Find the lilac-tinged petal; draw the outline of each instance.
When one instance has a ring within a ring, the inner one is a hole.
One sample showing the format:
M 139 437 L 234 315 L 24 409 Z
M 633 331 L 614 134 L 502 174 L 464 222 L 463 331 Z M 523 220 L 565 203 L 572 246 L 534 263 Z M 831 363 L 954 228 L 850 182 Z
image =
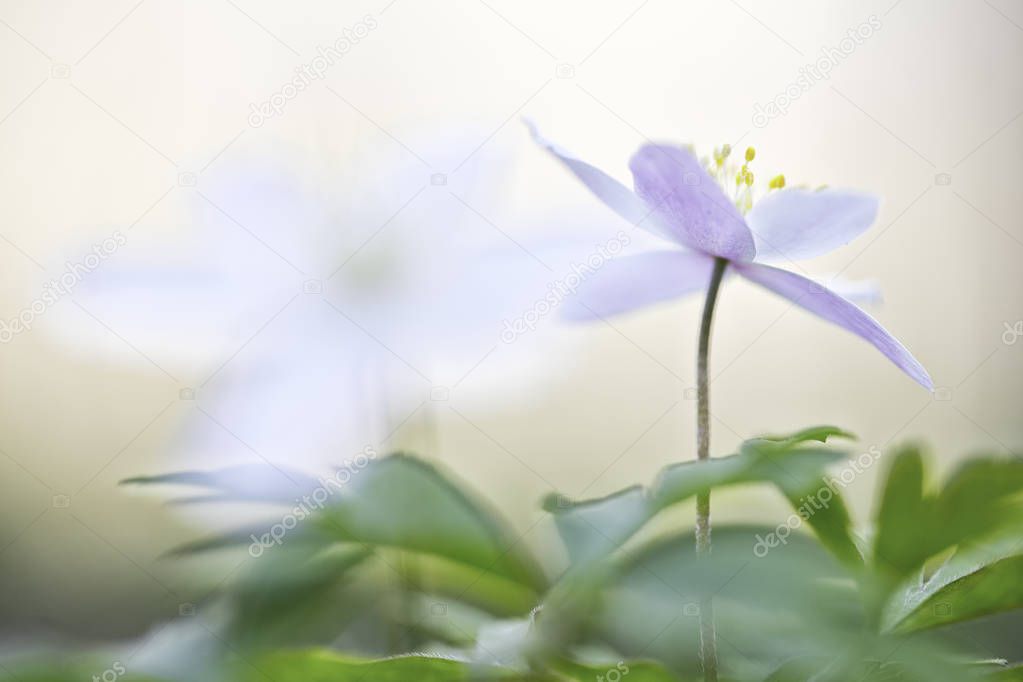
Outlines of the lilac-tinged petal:
M 705 289 L 708 284 L 713 266 L 714 259 L 702 253 L 672 250 L 651 252 L 630 256 L 621 256 L 607 261 L 598 269 L 581 273 L 582 280 L 562 309 L 562 318 L 578 321 L 591 321 L 631 311 Z M 566 278 L 565 285 L 570 287 L 571 281 Z
M 733 265 L 736 271 L 746 278 L 788 299 L 807 310 L 867 340 L 912 378 L 929 390 L 933 389 L 933 384 L 927 372 L 902 344 L 888 333 L 877 321 L 848 301 L 811 280 L 787 271 L 764 265 L 746 263 Z
M 692 153 L 680 148 L 664 145 L 644 145 L 630 160 L 636 194 L 645 201 L 671 232 L 679 243 L 715 256 L 741 261 L 751 261 L 756 253 L 754 240 L 741 214 L 716 181 L 709 176 Z
M 763 262 L 804 259 L 822 255 L 848 243 L 868 229 L 876 219 L 879 203 L 876 196 L 860 192 L 837 189 L 812 190 L 800 188 L 790 188 L 771 193 L 756 202 L 748 216 L 747 222 L 756 242 L 757 260 Z
M 811 278 L 836 294 L 858 305 L 874 305 L 883 303 L 883 296 L 879 285 L 876 280 L 871 279 L 855 280 L 846 278 L 840 275 L 818 274 Z
M 542 147 L 558 160 L 589 188 L 591 192 L 605 204 L 630 223 L 644 228 L 660 237 L 672 241 L 677 241 L 676 237 L 660 223 L 647 206 L 633 191 L 601 170 L 579 159 L 569 152 L 541 136 L 536 127 L 530 120 L 524 120 L 535 143 Z

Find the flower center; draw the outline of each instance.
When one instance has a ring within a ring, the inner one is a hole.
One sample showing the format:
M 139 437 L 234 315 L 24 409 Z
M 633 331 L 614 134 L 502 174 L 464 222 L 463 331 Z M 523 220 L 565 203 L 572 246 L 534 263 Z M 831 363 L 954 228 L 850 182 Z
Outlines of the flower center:
M 741 165 L 731 159 L 732 150 L 731 145 L 726 144 L 714 149 L 712 160 L 704 158 L 701 161 L 709 174 L 722 186 L 725 192 L 732 200 L 741 213 L 745 214 L 751 209 L 754 202 L 754 174 L 750 169 L 751 162 L 755 159 L 756 153 L 754 147 L 747 147 Z M 771 191 L 785 187 L 784 175 L 779 174 L 769 181 L 767 191 Z

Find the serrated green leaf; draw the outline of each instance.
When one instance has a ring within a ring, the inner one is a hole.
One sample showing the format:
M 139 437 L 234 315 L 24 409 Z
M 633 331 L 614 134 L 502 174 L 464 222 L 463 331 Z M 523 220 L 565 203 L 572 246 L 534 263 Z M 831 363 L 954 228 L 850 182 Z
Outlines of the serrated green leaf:
M 573 502 L 559 496 L 549 496 L 545 501 L 545 509 L 554 515 L 556 525 L 575 568 L 580 568 L 606 557 L 620 547 L 661 510 L 715 488 L 748 483 L 774 483 L 795 506 L 804 497 L 826 487 L 823 475 L 828 466 L 843 458 L 845 454 L 828 449 L 803 445 L 807 441 L 849 435 L 834 427 L 814 427 L 789 436 L 750 440 L 741 445 L 739 454 L 702 461 L 685 462 L 668 466 L 660 472 L 651 488 L 632 487 L 601 499 Z M 859 555 L 849 533 L 850 522 L 845 506 L 837 492 L 828 488 L 830 506 L 814 510 L 806 519 L 838 557 L 849 562 L 859 562 Z
M 618 679 L 630 682 L 694 682 L 703 678 L 689 677 L 681 678 L 671 674 L 658 664 L 652 662 L 623 660 L 606 664 L 602 666 L 591 664 L 587 665 L 571 662 L 562 662 L 554 665 L 555 669 L 567 679 L 579 682 L 592 682 L 598 680 Z
M 773 527 L 717 525 L 713 531 L 713 553 L 698 557 L 693 533 L 673 535 L 627 553 L 620 558 L 617 578 L 608 586 L 599 613 L 592 616 L 595 630 L 614 648 L 629 656 L 641 652 L 665 663 L 673 669 L 696 676 L 699 671 L 699 610 L 703 595 L 712 593 L 719 635 L 730 651 L 743 653 L 732 661 L 753 668 L 736 677 L 761 680 L 774 666 L 778 656 L 803 650 L 809 636 L 840 638 L 835 632 L 856 632 L 861 626 L 858 597 L 854 584 L 834 558 L 808 535 L 793 535 L 761 557 L 755 549 L 763 536 L 773 531 Z M 833 621 L 839 624 L 824 628 L 821 624 Z
M 612 679 L 616 676 L 609 672 L 614 670 L 619 678 L 635 682 L 688 682 L 689 678 L 676 678 L 651 661 L 621 661 L 602 666 L 564 661 L 556 661 L 551 672 L 522 672 L 494 666 L 483 666 L 463 660 L 421 654 L 409 655 L 374 661 L 361 660 L 322 649 L 268 653 L 249 665 L 239 664 L 233 682 L 263 682 L 268 679 L 278 682 L 474 682 L 485 680 L 508 682 L 590 682 L 597 679 Z
M 784 447 L 788 447 L 809 441 L 826 442 L 831 438 L 840 438 L 850 440 L 855 440 L 857 436 L 834 425 L 821 425 L 806 428 L 791 434 L 783 435 L 765 436 L 757 440 L 765 440 L 774 442 Z
M 373 462 L 353 477 L 347 487 L 337 494 L 320 514 L 310 518 L 317 531 L 334 540 L 397 548 L 446 558 L 539 590 L 548 583 L 538 564 L 504 520 L 487 505 L 459 487 L 428 462 L 403 454 L 396 454 Z
M 902 666 L 882 661 L 845 661 L 836 666 L 835 657 L 815 656 L 806 656 L 788 660 L 763 681 L 766 682 L 803 682 L 815 678 L 828 682 L 847 679 L 863 682 L 898 682 L 905 679 Z
M 859 682 L 965 682 L 972 680 L 987 680 L 984 667 L 970 662 L 960 662 L 943 658 L 937 648 L 914 645 L 907 646 L 889 642 L 886 646 L 882 644 L 880 653 L 893 650 L 911 654 L 897 661 L 881 658 L 846 656 L 804 656 L 787 661 L 769 676 L 763 682 L 804 682 L 808 680 L 823 682 L 845 682 L 850 679 Z
M 931 521 L 933 517 L 935 502 L 924 495 L 924 464 L 922 454 L 917 447 L 908 447 L 896 452 L 884 485 L 877 517 L 873 557 L 877 569 L 891 571 L 897 576 L 909 574 L 935 552 Z
M 560 496 L 549 496 L 544 504 L 545 510 L 553 514 L 555 524 L 573 565 L 580 566 L 587 565 L 612 553 L 644 525 L 656 512 L 656 508 L 644 489 L 634 486 L 604 498 L 573 503 Z
M 302 642 L 323 618 L 322 611 L 332 603 L 330 597 L 333 590 L 347 579 L 351 570 L 372 556 L 372 550 L 352 547 L 333 546 L 314 551 L 299 551 L 289 546 L 268 553 L 246 567 L 226 591 L 233 607 L 229 636 L 242 646 L 257 646 L 264 643 L 280 646 L 284 643 Z M 342 614 L 337 613 L 329 620 L 338 621 Z M 328 634 L 332 639 L 338 633 L 332 632 Z
M 1023 461 L 994 457 L 983 457 L 966 462 L 951 475 L 942 489 L 932 492 L 925 488 L 925 469 L 923 456 L 917 447 L 907 447 L 898 452 L 888 474 L 877 515 L 873 562 L 886 592 L 894 592 L 894 598 L 903 600 L 902 604 L 887 607 L 889 612 L 906 614 L 920 603 L 907 602 L 907 581 L 919 572 L 928 560 L 955 547 L 967 547 L 950 566 L 946 575 L 954 582 L 957 573 L 968 571 L 986 551 L 984 546 L 993 547 L 1017 538 L 1023 544 L 1023 517 L 1020 500 L 1023 489 Z M 896 616 L 889 615 L 886 620 L 891 624 Z M 929 598 L 929 594 L 923 593 L 918 597 Z
M 1023 607 L 1023 555 L 1017 555 L 983 566 L 951 581 L 928 596 L 911 612 L 900 621 L 898 630 L 906 632 L 941 626 Z
M 1004 667 L 1003 669 L 994 671 L 983 679 L 987 682 L 1023 682 L 1023 666 L 1016 666 L 1012 667 Z
M 117 682 L 169 682 L 163 678 L 138 673 L 131 669 L 131 663 L 127 656 L 107 657 L 95 653 L 75 656 L 73 659 L 61 653 L 55 652 L 51 656 L 16 660 L 0 659 L 0 679 L 13 682 L 80 682 L 84 680 L 101 679 L 105 672 L 108 679 L 116 676 Z
M 172 484 L 204 487 L 217 493 L 207 500 L 262 500 L 296 504 L 295 500 L 321 487 L 327 492 L 322 510 L 307 502 L 293 513 L 295 523 L 290 530 L 274 520 L 178 547 L 173 553 L 179 555 L 248 544 L 264 535 L 273 526 L 280 526 L 281 542 L 321 545 L 336 542 L 388 547 L 419 552 L 465 564 L 539 591 L 548 584 L 542 570 L 505 521 L 485 503 L 468 493 L 430 464 L 412 456 L 398 453 L 373 461 L 348 477 L 346 484 L 327 484 L 295 472 L 288 472 L 286 477 L 266 468 L 240 467 L 209 472 L 190 471 L 151 477 L 128 479 L 125 484 Z M 256 481 L 251 489 L 244 484 L 246 480 Z M 274 537 L 269 544 L 280 544 Z
M 863 563 L 863 557 L 852 534 L 852 520 L 840 491 L 833 485 L 824 480 L 818 480 L 812 483 L 807 482 L 797 486 L 786 481 L 774 481 L 788 500 L 795 511 L 795 515 L 810 525 L 823 545 L 831 551 L 843 564 L 851 567 L 860 568 Z
M 344 656 L 327 650 L 315 649 L 273 653 L 262 656 L 250 665 L 240 664 L 233 678 L 234 682 L 264 682 L 268 679 L 277 682 L 463 682 L 488 679 L 506 682 L 558 682 L 557 678 L 550 676 L 536 676 L 496 668 L 476 669 L 465 661 L 426 655 L 410 655 L 374 661 L 367 661 Z
M 766 482 L 774 483 L 780 487 L 797 489 L 823 485 L 823 474 L 828 466 L 844 458 L 846 453 L 818 447 L 783 446 L 770 441 L 745 441 L 738 454 L 704 461 L 694 461 L 670 465 L 661 472 L 653 488 L 653 498 L 660 509 L 716 487 L 738 484 Z
M 951 604 L 942 596 L 947 591 L 955 591 L 959 582 L 972 576 L 984 574 L 985 570 L 999 562 L 1023 554 L 1023 536 L 1013 530 L 1008 530 L 997 536 L 985 539 L 981 542 L 961 546 L 925 579 L 923 575 L 917 573 L 904 580 L 889 598 L 882 622 L 882 628 L 887 631 L 905 632 L 939 626 L 962 619 L 953 617 L 952 612 L 944 613 Z M 1003 605 L 993 602 L 986 605 L 995 612 L 1017 608 L 1010 599 Z M 957 615 L 965 613 L 960 610 Z

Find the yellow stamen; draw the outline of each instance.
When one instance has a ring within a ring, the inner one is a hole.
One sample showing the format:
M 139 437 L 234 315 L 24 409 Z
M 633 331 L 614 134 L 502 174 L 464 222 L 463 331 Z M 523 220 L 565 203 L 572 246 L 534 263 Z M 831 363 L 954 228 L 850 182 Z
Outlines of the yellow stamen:
M 780 189 L 785 187 L 785 178 L 783 174 L 779 174 L 773 178 L 769 182 L 769 189 Z
M 724 164 L 731 152 L 731 146 L 726 144 L 719 149 L 714 149 L 714 157 L 715 163 L 718 168 L 721 168 Z
M 756 153 L 754 147 L 748 147 L 745 152 L 745 158 L 747 162 L 751 162 L 755 157 Z

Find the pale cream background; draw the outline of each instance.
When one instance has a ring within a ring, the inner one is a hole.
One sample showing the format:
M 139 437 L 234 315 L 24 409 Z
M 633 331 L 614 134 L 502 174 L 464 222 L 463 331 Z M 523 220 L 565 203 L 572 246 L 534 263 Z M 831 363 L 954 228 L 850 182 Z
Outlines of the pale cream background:
M 316 164 L 364 162 L 375 153 L 404 154 L 396 142 L 454 122 L 482 131 L 477 142 L 511 148 L 515 161 L 502 202 L 480 210 L 511 234 L 537 209 L 606 217 L 574 180 L 529 144 L 518 118 L 527 114 L 556 140 L 623 178 L 628 153 L 646 138 L 691 141 L 705 149 L 725 141 L 758 147 L 757 171 L 785 173 L 790 181 L 865 188 L 884 197 L 878 226 L 850 246 L 811 264 L 815 270 L 878 280 L 886 303 L 870 310 L 919 357 L 951 400 L 935 400 L 860 341 L 748 285 L 730 281 L 720 302 L 712 364 L 715 453 L 761 432 L 833 421 L 861 435 L 858 450 L 914 439 L 928 441 L 945 466 L 973 451 L 1017 452 L 1023 443 L 1018 404 L 1023 345 L 1003 343 L 1004 328 L 1023 318 L 1020 160 L 1023 149 L 1023 5 L 1013 0 L 885 0 L 881 2 L 606 2 L 436 1 L 106 0 L 91 2 L 0 0 L 0 318 L 12 318 L 80 247 L 134 222 L 173 237 L 188 187 L 177 187 L 179 173 L 200 171 L 252 149 L 273 147 Z M 125 344 L 123 354 L 92 357 L 57 341 L 59 325 L 94 325 L 93 334 L 109 334 L 70 301 L 61 301 L 31 332 L 0 348 L 0 609 L 6 630 L 75 628 L 99 636 L 128 632 L 196 597 L 229 573 L 235 563 L 176 564 L 158 560 L 160 552 L 193 533 L 156 500 L 127 494 L 115 484 L 127 475 L 175 468 L 163 448 L 194 404 L 176 399 L 182 386 Z M 650 479 L 666 461 L 693 457 L 693 403 L 682 396 L 693 380 L 697 300 L 622 318 L 614 326 L 553 331 L 578 344 L 568 376 L 531 376 L 499 411 L 452 394 L 451 403 L 473 423 L 440 407 L 433 436 L 419 413 L 398 440 L 405 446 L 425 451 L 491 497 L 537 545 L 545 536 L 535 502 L 550 489 L 591 496 Z M 369 13 L 380 25 L 326 77 L 259 130 L 246 125 L 250 104 L 268 97 L 322 45 Z M 874 14 L 882 27 L 764 129 L 753 127 L 751 114 L 797 78 L 799 69 Z M 783 518 L 777 497 L 760 489 L 716 496 L 717 518 Z M 854 506 L 861 520 L 871 507 L 876 470 L 854 483 Z M 557 78 L 557 65 L 572 65 L 573 77 Z M 71 495 L 70 507 L 53 507 L 56 495 Z M 324 87 L 343 92 L 351 107 Z

